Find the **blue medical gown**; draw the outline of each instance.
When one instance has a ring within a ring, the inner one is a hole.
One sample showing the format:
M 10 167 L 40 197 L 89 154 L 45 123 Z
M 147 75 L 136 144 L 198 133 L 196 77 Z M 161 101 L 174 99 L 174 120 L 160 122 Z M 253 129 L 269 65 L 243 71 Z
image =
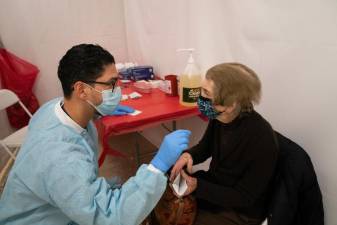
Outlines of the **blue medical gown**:
M 77 132 L 71 127 L 62 124 L 56 116 L 54 108 L 59 100 L 52 100 L 39 109 L 33 117 L 29 125 L 29 131 L 26 140 L 22 146 L 8 179 L 0 201 L 0 224 L 9 224 L 60 225 L 64 224 L 103 225 L 107 224 L 116 225 L 138 225 L 150 212 L 159 200 L 165 189 L 167 180 L 163 174 L 150 171 L 145 164 L 139 168 L 135 176 L 130 178 L 120 189 L 115 189 L 103 178 L 98 176 L 97 151 L 97 133 L 92 121 L 82 133 Z

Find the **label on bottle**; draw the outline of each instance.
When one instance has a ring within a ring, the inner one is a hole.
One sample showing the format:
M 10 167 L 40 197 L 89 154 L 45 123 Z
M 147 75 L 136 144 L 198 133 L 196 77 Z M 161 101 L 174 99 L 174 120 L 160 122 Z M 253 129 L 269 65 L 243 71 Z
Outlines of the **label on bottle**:
M 189 88 L 183 87 L 183 99 L 182 97 L 183 102 L 192 103 L 198 102 L 197 101 L 197 100 L 200 95 L 201 88 L 200 87 L 196 88 Z

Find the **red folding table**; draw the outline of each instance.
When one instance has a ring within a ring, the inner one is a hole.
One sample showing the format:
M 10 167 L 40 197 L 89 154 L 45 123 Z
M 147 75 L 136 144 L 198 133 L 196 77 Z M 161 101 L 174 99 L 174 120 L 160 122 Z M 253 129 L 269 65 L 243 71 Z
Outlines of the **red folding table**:
M 135 99 L 129 99 L 121 102 L 121 104 L 133 107 L 133 108 L 142 112 L 135 116 L 130 115 L 120 116 L 105 116 L 96 121 L 97 128 L 102 141 L 103 149 L 99 159 L 99 166 L 102 165 L 107 155 L 123 156 L 123 152 L 111 148 L 108 144 L 108 138 L 112 135 L 119 135 L 134 132 L 138 132 L 150 127 L 156 126 L 168 122 L 172 122 L 173 131 L 176 129 L 176 120 L 199 115 L 200 113 L 197 107 L 186 107 L 179 104 L 179 98 L 170 96 L 157 89 L 152 89 L 152 93 L 144 93 L 141 98 Z M 125 94 L 129 94 L 134 91 L 130 88 L 124 88 L 122 92 Z M 136 156 L 137 162 L 139 165 L 139 148 L 136 144 Z M 163 125 L 167 129 L 167 128 Z

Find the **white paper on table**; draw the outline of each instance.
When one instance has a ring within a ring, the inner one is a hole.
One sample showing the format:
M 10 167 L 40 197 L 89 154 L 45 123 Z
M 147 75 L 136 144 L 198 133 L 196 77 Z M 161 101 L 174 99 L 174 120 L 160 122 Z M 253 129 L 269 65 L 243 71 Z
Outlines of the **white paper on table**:
M 188 187 L 187 188 L 187 183 L 185 179 L 182 177 L 180 173 L 179 173 L 177 177 L 175 179 L 172 184 L 172 188 L 173 188 L 175 192 L 178 196 L 182 196 L 184 194 Z
M 133 93 L 129 94 L 129 97 L 132 99 L 139 98 L 143 96 L 137 92 L 131 92 Z
M 160 85 L 162 85 L 162 83 L 166 81 L 163 80 L 149 80 L 149 82 L 152 88 L 159 88 Z
M 139 114 L 143 112 L 142 111 L 136 110 L 132 113 L 128 113 L 130 114 L 128 115 L 135 116 Z

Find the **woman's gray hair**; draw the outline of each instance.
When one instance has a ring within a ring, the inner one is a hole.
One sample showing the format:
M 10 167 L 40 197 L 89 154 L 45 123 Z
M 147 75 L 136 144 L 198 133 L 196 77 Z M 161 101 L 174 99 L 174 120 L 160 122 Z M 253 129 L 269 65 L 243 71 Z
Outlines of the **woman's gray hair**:
M 257 75 L 253 70 L 246 66 L 242 64 L 238 63 L 223 63 L 212 67 L 207 71 L 206 75 L 206 79 L 211 79 L 214 83 L 214 94 L 213 103 L 216 105 L 229 106 L 236 102 L 238 103 L 241 108 L 241 111 L 251 111 L 253 108 L 253 104 L 258 104 L 260 100 L 261 96 L 261 83 Z

